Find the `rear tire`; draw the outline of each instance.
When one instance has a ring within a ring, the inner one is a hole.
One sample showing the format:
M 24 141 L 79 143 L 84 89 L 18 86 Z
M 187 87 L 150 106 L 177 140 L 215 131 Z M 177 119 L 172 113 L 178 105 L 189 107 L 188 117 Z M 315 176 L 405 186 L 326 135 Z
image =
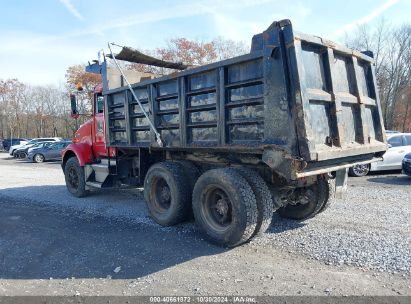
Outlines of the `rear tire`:
M 331 178 L 327 180 L 327 183 L 325 191 L 323 191 L 324 196 L 323 201 L 324 199 L 324 202 L 318 213 L 324 212 L 330 205 L 334 203 L 336 199 L 336 195 L 335 190 L 336 190 L 335 186 L 335 178 Z
M 236 169 L 240 172 L 241 176 L 245 178 L 252 188 L 255 196 L 256 200 L 258 215 L 256 228 L 254 232 L 253 236 L 259 234 L 265 233 L 270 226 L 272 221 L 274 208 L 274 204 L 271 193 L 267 185 L 258 172 L 248 168 L 241 167 Z
M 163 162 L 152 165 L 146 175 L 144 183 L 144 195 L 149 212 L 154 221 L 163 226 L 172 226 L 186 220 L 190 212 L 191 204 L 191 193 L 189 185 L 182 166 L 176 162 Z
M 189 184 L 190 188 L 190 197 L 191 195 L 195 184 L 201 174 L 201 170 L 193 163 L 191 161 L 184 160 L 174 161 L 182 167 L 186 179 Z
M 329 185 L 327 180 L 320 176 L 317 177 L 317 183 L 303 188 L 299 188 L 295 190 L 294 198 L 289 200 L 293 200 L 285 206 L 278 209 L 277 211 L 280 216 L 284 218 L 302 221 L 313 217 L 320 212 L 326 202 L 326 198 L 328 197 Z
M 41 154 L 35 154 L 33 158 L 34 162 L 39 163 L 40 163 L 44 162 L 45 159 L 43 155 Z
M 66 185 L 68 190 L 73 196 L 78 197 L 84 197 L 89 193 L 86 189 L 84 169 L 79 163 L 77 157 L 72 157 L 67 160 L 64 169 Z
M 370 166 L 369 164 L 366 164 L 362 165 L 357 165 L 353 167 L 349 168 L 349 170 L 348 172 L 351 177 L 362 177 L 367 175 L 370 171 Z
M 258 215 L 256 199 L 252 189 L 247 181 L 236 169 L 229 168 L 210 170 L 201 175 L 194 187 L 193 196 L 193 209 L 195 220 L 201 231 L 208 240 L 216 244 L 231 247 L 236 246 L 248 241 L 254 234 L 257 224 Z
M 201 175 L 201 171 L 193 162 L 185 160 L 180 160 L 175 162 L 179 164 L 182 166 L 186 180 L 188 184 L 188 188 L 190 205 L 189 212 L 187 216 L 187 220 L 192 220 L 194 216 L 193 215 L 192 206 L 191 201 L 192 203 L 192 195 L 194 188 L 195 184 L 200 176 Z

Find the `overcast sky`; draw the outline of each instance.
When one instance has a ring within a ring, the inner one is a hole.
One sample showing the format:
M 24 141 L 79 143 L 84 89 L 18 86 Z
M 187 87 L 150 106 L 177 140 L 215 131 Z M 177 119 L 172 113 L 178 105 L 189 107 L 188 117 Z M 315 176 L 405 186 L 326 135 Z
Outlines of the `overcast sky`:
M 84 63 L 95 58 L 98 50 L 106 47 L 108 41 L 143 49 L 148 49 L 163 46 L 166 39 L 177 37 L 207 40 L 220 36 L 249 43 L 253 34 L 261 32 L 269 26 L 272 21 L 288 18 L 292 21 L 296 30 L 338 41 L 342 41 L 346 32 L 352 31 L 359 24 L 373 23 L 382 17 L 394 23 L 411 22 L 411 0 L 322 0 L 295 1 L 291 0 L 198 0 L 149 0 L 118 0 L 114 1 L 96 0 L 3 0 L 0 15 L 0 78 L 17 78 L 25 83 L 38 84 L 57 84 L 63 82 L 66 68 L 73 64 Z

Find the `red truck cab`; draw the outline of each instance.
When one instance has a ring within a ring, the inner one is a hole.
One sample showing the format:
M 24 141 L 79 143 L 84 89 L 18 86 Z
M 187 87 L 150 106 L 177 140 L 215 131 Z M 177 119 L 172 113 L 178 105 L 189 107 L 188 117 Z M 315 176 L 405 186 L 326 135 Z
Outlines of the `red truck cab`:
M 65 164 L 70 157 L 74 156 L 78 159 L 80 166 L 83 166 L 101 158 L 102 157 L 108 157 L 108 153 L 109 149 L 106 148 L 105 137 L 104 101 L 104 98 L 102 94 L 103 90 L 103 85 L 99 85 L 94 89 L 93 96 L 92 114 L 91 118 L 81 125 L 75 133 L 71 144 L 67 148 L 63 150 L 62 155 L 63 162 L 61 163 L 64 169 Z M 72 108 L 72 116 L 77 117 L 76 109 Z M 110 149 L 111 156 L 115 156 L 115 149 Z

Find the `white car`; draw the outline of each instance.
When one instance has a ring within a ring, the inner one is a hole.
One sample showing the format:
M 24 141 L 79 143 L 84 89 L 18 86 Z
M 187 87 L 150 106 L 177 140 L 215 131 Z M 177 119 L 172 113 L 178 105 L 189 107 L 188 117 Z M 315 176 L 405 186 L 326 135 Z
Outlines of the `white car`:
M 387 152 L 383 156 L 383 161 L 362 165 L 357 165 L 349 169 L 349 174 L 352 176 L 356 176 L 358 177 L 367 175 L 367 174 L 372 171 L 397 170 L 401 170 L 402 166 L 402 161 L 407 153 L 411 153 L 411 133 L 388 133 L 387 136 L 388 148 Z
M 22 147 L 28 143 L 28 141 L 20 141 L 20 143 L 19 144 L 10 146 L 9 150 L 9 154 L 13 156 L 15 150 L 21 147 Z

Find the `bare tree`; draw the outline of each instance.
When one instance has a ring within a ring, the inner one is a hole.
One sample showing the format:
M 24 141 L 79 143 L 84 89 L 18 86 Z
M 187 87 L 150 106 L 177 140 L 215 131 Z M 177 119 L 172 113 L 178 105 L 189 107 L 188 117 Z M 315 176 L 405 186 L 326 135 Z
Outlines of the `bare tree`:
M 363 26 L 359 27 L 352 37 L 347 37 L 347 46 L 362 50 L 370 50 L 374 52 L 376 76 L 379 88 L 380 98 L 383 110 L 383 116 L 386 128 L 392 129 L 401 125 L 397 122 L 400 118 L 398 111 L 398 106 L 402 101 L 405 92 L 411 85 L 411 25 L 407 24 L 400 27 L 393 27 L 389 25 L 382 19 L 375 27 Z M 406 120 L 406 116 L 400 120 L 402 121 Z M 402 128 L 406 128 L 404 122 Z

